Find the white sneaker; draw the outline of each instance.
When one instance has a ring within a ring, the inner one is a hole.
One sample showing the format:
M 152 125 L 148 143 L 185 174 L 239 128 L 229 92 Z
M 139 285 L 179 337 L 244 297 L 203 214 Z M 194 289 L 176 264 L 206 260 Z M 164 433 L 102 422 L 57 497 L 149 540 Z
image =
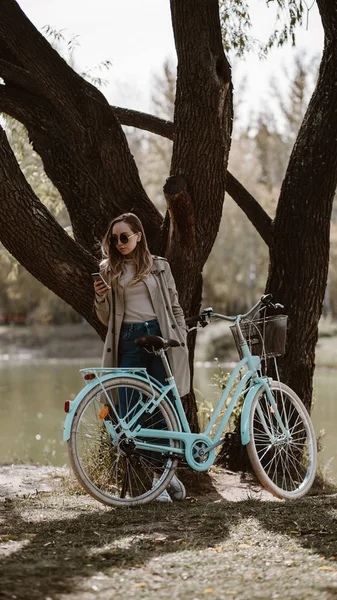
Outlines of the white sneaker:
M 172 500 L 167 490 L 165 488 L 162 493 L 154 499 L 157 500 L 155 501 L 166 503 L 170 503 L 173 501 Z M 152 490 L 154 488 L 159 480 L 158 478 L 153 478 L 152 486 Z
M 186 497 L 186 491 L 185 487 L 182 482 L 178 479 L 176 475 L 174 475 L 167 487 L 167 490 L 172 498 L 172 499 L 181 501 L 185 499 Z

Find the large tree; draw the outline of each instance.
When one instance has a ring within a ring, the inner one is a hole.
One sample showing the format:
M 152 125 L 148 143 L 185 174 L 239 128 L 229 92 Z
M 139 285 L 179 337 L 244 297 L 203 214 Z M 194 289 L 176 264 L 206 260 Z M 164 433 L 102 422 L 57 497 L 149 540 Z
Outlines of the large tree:
M 273 235 L 270 247 L 270 264 L 267 289 L 286 305 L 290 320 L 290 332 L 286 355 L 282 365 L 282 370 L 289 385 L 303 397 L 307 406 L 311 406 L 315 351 L 318 334 L 318 322 L 321 315 L 328 274 L 330 239 L 330 224 L 333 200 L 337 181 L 337 3 L 329 0 L 317 0 L 325 33 L 324 49 L 319 71 L 318 81 L 301 126 L 294 146 L 283 182 L 273 225 Z
M 226 174 L 232 127 L 232 102 L 231 71 L 222 45 L 218 0 L 171 0 L 172 21 L 178 60 L 174 123 L 111 106 L 98 90 L 73 71 L 31 23 L 14 0 L 2 0 L 0 27 L 0 74 L 4 83 L 0 87 L 0 110 L 23 123 L 36 151 L 42 158 L 47 175 L 58 189 L 70 215 L 75 239 L 69 237 L 41 203 L 23 176 L 2 130 L 0 137 L 0 240 L 26 269 L 71 305 L 104 335 L 92 311 L 92 287 L 89 274 L 97 264 L 98 244 L 110 219 L 120 212 L 132 210 L 143 220 L 152 252 L 165 254 L 170 260 L 185 313 L 192 314 L 199 310 L 201 295 L 201 273 L 217 233 L 221 217 L 225 188 L 244 210 L 270 248 L 271 260 L 268 287 L 286 306 L 292 322 L 284 376 L 310 406 L 315 341 L 326 281 L 329 239 L 329 221 L 337 171 L 336 54 L 337 5 L 327 0 L 317 0 L 326 36 L 325 46 L 318 83 L 291 157 L 274 222 L 231 174 Z M 120 123 L 144 128 L 173 139 L 173 152 L 170 175 L 164 188 L 169 210 L 164 221 L 144 190 Z M 196 426 L 194 403 L 190 399 L 186 405 L 192 424 Z
M 214 242 L 220 221 L 225 190 L 226 170 L 231 137 L 232 121 L 231 75 L 229 65 L 223 50 L 217 0 L 175 0 L 171 2 L 173 27 L 178 57 L 177 89 L 174 122 L 174 143 L 171 172 L 166 188 L 170 216 L 165 221 L 145 193 L 119 119 L 119 114 L 96 88 L 73 71 L 32 24 L 14 0 L 2 0 L 0 29 L 0 75 L 5 83 L 0 86 L 0 110 L 22 122 L 27 129 L 35 150 L 42 158 L 47 175 L 59 190 L 70 216 L 75 240 L 71 239 L 51 216 L 33 192 L 23 176 L 2 131 L 0 139 L 0 208 L 1 212 L 0 239 L 9 251 L 36 277 L 71 305 L 104 335 L 92 311 L 92 285 L 89 277 L 97 261 L 99 242 L 113 217 L 124 211 L 133 211 L 142 219 L 152 251 L 169 257 L 180 294 L 180 299 L 185 313 L 199 311 L 201 296 L 201 271 Z M 186 405 L 193 425 L 197 427 L 193 402 Z
M 288 342 L 286 354 L 281 364 L 281 376 L 303 399 L 307 407 L 311 409 L 315 358 L 315 350 L 318 334 L 318 324 L 322 311 L 328 272 L 330 244 L 330 224 L 333 200 L 337 184 L 337 65 L 337 3 L 326 0 L 317 0 L 324 31 L 324 47 L 316 86 L 294 144 L 279 196 L 275 218 L 271 218 L 258 202 L 231 173 L 227 172 L 226 190 L 245 213 L 268 246 L 270 259 L 268 278 L 265 291 L 271 292 L 278 301 L 284 304 L 289 318 Z M 121 117 L 126 123 L 141 127 L 174 139 L 174 125 L 166 121 L 153 121 L 145 115 L 121 111 Z M 232 4 L 241 4 L 234 0 Z M 279 4 L 286 4 L 280 0 Z

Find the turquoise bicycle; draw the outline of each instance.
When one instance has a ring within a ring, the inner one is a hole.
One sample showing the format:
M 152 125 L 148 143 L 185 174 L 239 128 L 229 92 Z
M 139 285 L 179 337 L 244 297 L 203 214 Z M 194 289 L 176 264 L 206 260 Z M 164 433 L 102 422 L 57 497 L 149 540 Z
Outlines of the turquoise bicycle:
M 89 494 L 102 503 L 114 506 L 136 505 L 152 501 L 168 486 L 180 462 L 199 472 L 209 469 L 215 460 L 216 450 L 224 441 L 223 433 L 233 410 L 240 399 L 244 398 L 241 416 L 241 441 L 246 447 L 253 468 L 262 485 L 275 496 L 286 499 L 300 498 L 309 490 L 315 477 L 317 454 L 315 435 L 309 415 L 299 397 L 278 379 L 272 380 L 265 372 L 266 359 L 284 353 L 287 317 L 283 315 L 265 316 L 265 309 L 280 306 L 272 303 L 272 295 L 266 295 L 245 314 L 232 317 L 215 313 L 210 307 L 194 318 L 192 330 L 206 326 L 211 320 L 220 319 L 234 323 L 231 328 L 241 359 L 234 369 L 204 432 L 196 434 L 191 432 L 165 352 L 167 348 L 179 345 L 176 340 L 166 340 L 157 336 L 143 336 L 134 342 L 159 355 L 163 362 L 167 376 L 167 385 L 163 385 L 149 375 L 145 369 L 117 368 L 89 368 L 80 370 L 87 384 L 74 400 L 65 402 L 66 418 L 64 428 L 64 439 L 67 443 L 71 466 L 79 482 Z M 242 368 L 244 372 L 232 396 L 231 391 Z

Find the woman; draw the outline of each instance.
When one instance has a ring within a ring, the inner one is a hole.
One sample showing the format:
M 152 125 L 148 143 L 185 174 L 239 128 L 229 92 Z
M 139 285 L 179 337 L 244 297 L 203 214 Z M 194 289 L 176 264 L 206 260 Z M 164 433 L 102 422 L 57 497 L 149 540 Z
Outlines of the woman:
M 137 216 L 131 213 L 125 213 L 112 220 L 102 243 L 102 252 L 103 258 L 100 265 L 100 271 L 106 283 L 99 281 L 94 281 L 95 295 L 95 310 L 100 321 L 108 327 L 103 354 L 103 367 L 145 367 L 149 374 L 165 385 L 166 374 L 160 357 L 134 344 L 135 338 L 150 334 L 177 340 L 181 345 L 166 352 L 181 396 L 188 394 L 190 387 L 190 378 L 186 340 L 186 328 L 183 312 L 178 301 L 178 296 L 170 267 L 166 259 L 152 256 L 149 251 L 143 227 Z M 171 498 L 183 500 L 187 494 L 183 485 L 175 475 L 169 485 L 156 500 L 163 502 L 171 502 Z M 154 473 L 154 481 L 161 474 Z

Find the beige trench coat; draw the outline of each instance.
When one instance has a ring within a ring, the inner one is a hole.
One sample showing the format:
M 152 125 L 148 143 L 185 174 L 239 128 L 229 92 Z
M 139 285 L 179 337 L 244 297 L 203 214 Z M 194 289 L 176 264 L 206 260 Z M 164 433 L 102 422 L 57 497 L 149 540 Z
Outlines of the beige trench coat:
M 165 258 L 154 257 L 152 270 L 144 282 L 148 289 L 162 334 L 164 338 L 169 338 L 179 341 L 182 346 L 168 349 L 167 353 L 180 395 L 186 395 L 190 390 L 190 372 L 188 360 L 188 353 L 186 340 L 187 330 L 182 309 L 179 304 L 178 295 L 169 264 Z M 124 301 L 123 294 L 109 292 L 102 298 L 96 295 L 95 304 L 95 310 L 99 319 L 103 324 L 108 326 L 108 330 L 104 345 L 102 367 L 117 367 L 118 347 L 120 332 L 124 316 Z M 115 318 L 112 310 L 113 298 L 115 299 Z M 110 278 L 104 275 L 106 280 Z

